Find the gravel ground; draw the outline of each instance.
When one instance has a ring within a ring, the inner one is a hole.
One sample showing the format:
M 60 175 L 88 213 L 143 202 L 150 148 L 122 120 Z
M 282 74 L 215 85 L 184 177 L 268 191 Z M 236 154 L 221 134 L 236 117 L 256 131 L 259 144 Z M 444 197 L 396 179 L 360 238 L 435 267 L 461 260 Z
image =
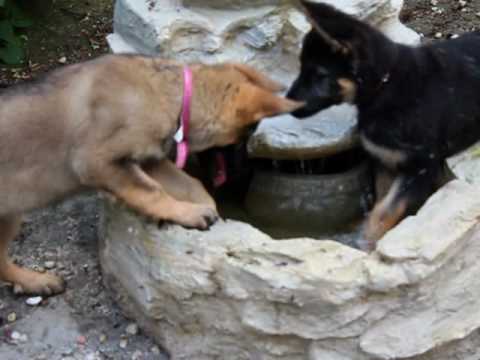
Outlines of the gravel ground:
M 113 359 L 117 360 L 144 359 L 167 359 L 166 355 L 129 320 L 122 315 L 103 287 L 100 273 L 97 250 L 98 200 L 95 195 L 85 195 L 68 201 L 54 207 L 35 212 L 26 218 L 21 235 L 14 243 L 12 254 L 18 263 L 43 271 L 53 271 L 65 277 L 68 283 L 66 294 L 43 300 L 36 306 L 27 305 L 28 297 L 14 296 L 7 284 L 0 288 L 0 360 Z M 108 51 L 104 37 L 111 29 L 112 2 L 104 0 L 77 1 L 57 0 L 54 4 L 54 13 L 39 23 L 35 29 L 28 30 L 32 45 L 27 66 L 18 69 L 0 68 L 0 87 L 35 77 L 40 73 L 63 64 L 87 59 Z M 471 30 L 480 25 L 480 0 L 468 1 L 445 0 L 419 1 L 407 0 L 401 19 L 429 39 L 445 38 Z
M 19 264 L 42 271 L 53 271 L 63 276 L 67 281 L 67 290 L 64 294 L 43 300 L 36 306 L 30 306 L 26 303 L 33 298 L 13 295 L 10 286 L 0 286 L 0 360 L 27 360 L 87 359 L 91 360 L 110 359 L 114 360 L 167 359 L 156 345 L 137 328 L 135 324 L 124 317 L 103 287 L 97 251 L 98 198 L 93 195 L 85 195 L 67 201 L 54 207 L 35 212 L 26 218 L 21 235 L 15 242 L 12 251 L 14 258 Z
M 467 1 L 461 0 L 405 0 L 405 5 L 401 15 L 402 21 L 406 23 L 418 32 L 424 35 L 426 39 L 444 39 L 470 31 L 480 29 L 480 0 L 471 0 Z

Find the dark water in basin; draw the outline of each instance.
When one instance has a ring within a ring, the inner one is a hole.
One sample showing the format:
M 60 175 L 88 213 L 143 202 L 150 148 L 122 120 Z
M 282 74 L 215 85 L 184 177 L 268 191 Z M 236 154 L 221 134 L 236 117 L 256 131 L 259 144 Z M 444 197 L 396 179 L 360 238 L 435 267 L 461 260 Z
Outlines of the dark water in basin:
M 236 220 L 248 223 L 266 233 L 274 239 L 283 240 L 287 239 L 307 237 L 322 240 L 334 240 L 351 247 L 355 248 L 359 248 L 362 241 L 362 227 L 363 217 L 350 224 L 346 224 L 344 229 L 334 232 L 325 232 L 304 228 L 300 231 L 281 226 L 281 224 L 274 226 L 262 224 L 250 217 L 241 203 L 230 198 L 222 201 L 218 203 L 220 213 L 223 218 Z
M 369 206 L 372 184 L 370 167 L 361 149 L 355 148 L 324 158 L 309 160 L 286 160 L 250 159 L 246 157 L 230 172 L 237 176 L 229 177 L 230 181 L 226 186 L 215 191 L 215 196 L 220 213 L 223 218 L 237 220 L 251 224 L 275 239 L 289 239 L 306 237 L 323 240 L 334 240 L 357 249 L 362 239 L 362 223 Z M 236 163 L 230 159 L 227 164 Z

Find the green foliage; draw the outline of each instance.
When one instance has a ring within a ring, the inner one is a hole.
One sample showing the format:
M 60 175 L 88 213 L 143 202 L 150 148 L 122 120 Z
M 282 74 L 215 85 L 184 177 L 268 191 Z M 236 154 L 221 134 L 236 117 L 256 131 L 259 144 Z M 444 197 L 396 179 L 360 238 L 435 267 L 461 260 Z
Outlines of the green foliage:
M 18 4 L 15 0 L 0 0 L 0 61 L 10 65 L 17 65 L 23 63 L 25 59 L 25 37 L 20 34 L 22 30 L 33 25 L 33 20 Z

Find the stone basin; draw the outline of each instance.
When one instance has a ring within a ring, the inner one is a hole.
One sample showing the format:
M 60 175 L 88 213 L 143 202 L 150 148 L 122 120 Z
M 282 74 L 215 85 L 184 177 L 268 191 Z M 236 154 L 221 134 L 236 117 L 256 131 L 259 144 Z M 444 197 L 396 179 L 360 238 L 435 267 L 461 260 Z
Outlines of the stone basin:
M 415 216 L 408 217 L 381 239 L 375 251 L 369 254 L 326 238 L 322 240 L 302 237 L 285 240 L 276 240 L 248 224 L 229 220 L 219 222 L 208 231 L 189 230 L 173 225 L 158 227 L 117 204 L 105 201 L 100 230 L 100 258 L 104 282 L 125 313 L 133 319 L 165 349 L 173 360 L 209 360 L 218 359 L 241 360 L 372 360 L 379 359 L 432 360 L 478 360 L 480 345 L 480 263 L 477 258 L 480 251 L 480 175 L 479 145 L 449 161 L 451 167 L 462 180 L 452 181 L 433 195 Z
M 359 162 L 352 168 L 345 171 L 331 174 L 303 174 L 287 173 L 270 170 L 259 170 L 254 173 L 245 201 L 246 210 L 252 223 L 274 236 L 278 233 L 280 237 L 305 236 L 315 236 L 319 234 L 331 234 L 337 231 L 343 231 L 354 222 L 362 218 L 368 208 L 367 198 L 372 185 L 370 170 L 366 162 Z
M 100 254 L 105 283 L 125 312 L 170 353 L 172 359 L 198 360 L 217 359 L 242 360 L 258 359 L 313 360 L 359 360 L 382 359 L 433 360 L 478 360 L 480 344 L 480 263 L 477 258 L 480 251 L 480 192 L 478 188 L 461 180 L 455 180 L 436 193 L 415 216 L 407 218 L 380 241 L 375 252 L 368 254 L 333 241 L 302 238 L 278 241 L 245 223 L 230 221 L 217 223 L 210 231 L 202 232 L 169 225 L 159 228 L 119 206 L 105 203 Z

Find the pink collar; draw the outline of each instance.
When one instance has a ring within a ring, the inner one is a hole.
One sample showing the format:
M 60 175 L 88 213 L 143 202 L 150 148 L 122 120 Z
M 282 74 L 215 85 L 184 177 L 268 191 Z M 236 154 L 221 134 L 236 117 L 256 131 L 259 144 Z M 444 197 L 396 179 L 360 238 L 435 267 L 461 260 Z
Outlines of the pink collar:
M 184 168 L 188 158 L 189 150 L 188 138 L 191 110 L 191 101 L 193 90 L 193 77 L 191 69 L 187 66 L 184 66 L 183 71 L 184 83 L 182 107 L 182 111 L 180 117 L 180 124 L 179 128 L 174 137 L 174 138 L 177 143 L 176 166 L 181 169 Z

